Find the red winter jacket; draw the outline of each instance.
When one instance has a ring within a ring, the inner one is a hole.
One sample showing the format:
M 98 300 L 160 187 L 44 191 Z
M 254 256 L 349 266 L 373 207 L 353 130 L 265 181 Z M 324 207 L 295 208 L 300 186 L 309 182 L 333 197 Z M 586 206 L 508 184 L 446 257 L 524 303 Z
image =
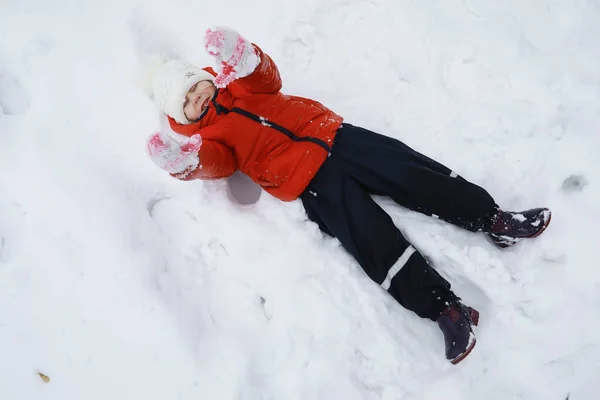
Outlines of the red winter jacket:
M 183 179 L 217 179 L 231 176 L 238 168 L 272 195 L 284 201 L 292 201 L 302 193 L 328 156 L 337 130 L 342 122 L 342 118 L 318 102 L 309 99 L 281 94 L 281 78 L 278 70 L 271 58 L 255 45 L 255 49 L 261 60 L 254 72 L 229 84 L 226 88 L 218 90 L 206 113 L 198 122 L 186 125 L 179 124 L 169 117 L 170 125 L 175 132 L 188 136 L 201 134 L 202 144 L 199 152 L 200 166 Z M 204 69 L 216 75 L 210 67 Z

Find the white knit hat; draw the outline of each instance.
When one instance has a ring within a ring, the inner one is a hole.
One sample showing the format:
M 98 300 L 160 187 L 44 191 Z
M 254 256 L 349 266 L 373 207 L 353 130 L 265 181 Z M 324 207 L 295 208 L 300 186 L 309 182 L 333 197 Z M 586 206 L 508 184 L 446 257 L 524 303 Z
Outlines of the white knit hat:
M 184 61 L 175 59 L 167 60 L 163 56 L 158 56 L 145 66 L 146 72 L 140 74 L 145 76 L 138 76 L 138 81 L 146 92 L 155 103 L 163 112 L 171 117 L 180 124 L 190 124 L 184 113 L 183 106 L 186 94 L 192 86 L 198 82 L 206 80 L 210 81 L 214 81 L 214 76 L 198 67 Z

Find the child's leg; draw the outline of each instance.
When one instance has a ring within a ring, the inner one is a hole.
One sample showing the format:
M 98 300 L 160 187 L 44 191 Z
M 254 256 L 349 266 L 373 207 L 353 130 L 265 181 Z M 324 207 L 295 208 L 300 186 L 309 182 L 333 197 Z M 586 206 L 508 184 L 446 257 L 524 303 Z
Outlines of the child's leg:
M 323 165 L 301 198 L 310 219 L 316 222 L 324 232 L 337 238 L 348 252 L 352 254 L 371 279 L 382 286 L 402 305 L 422 317 L 436 321 L 442 311 L 458 298 L 450 289 L 450 284 L 435 271 L 415 248 L 404 238 L 387 213 L 374 202 L 368 192 L 346 173 L 336 157 L 332 155 Z
M 331 154 L 341 159 L 347 172 L 371 193 L 388 196 L 402 206 L 446 221 L 471 231 L 489 231 L 498 210 L 496 203 L 486 190 L 462 178 L 445 166 L 415 151 L 398 140 L 344 123 L 340 130 Z

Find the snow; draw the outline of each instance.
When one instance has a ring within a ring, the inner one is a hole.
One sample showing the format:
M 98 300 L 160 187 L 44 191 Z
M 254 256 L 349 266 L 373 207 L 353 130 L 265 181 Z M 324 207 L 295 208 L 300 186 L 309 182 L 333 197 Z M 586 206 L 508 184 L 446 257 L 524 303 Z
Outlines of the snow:
M 599 391 L 600 355 L 600 270 L 596 262 L 600 161 L 598 157 L 600 113 L 600 4 L 591 0 L 505 1 L 297 1 L 227 2 L 227 13 L 205 2 L 154 0 L 34 1 L 4 1 L 0 18 L 0 251 L 0 399 L 364 399 L 591 399 Z M 203 66 L 211 60 L 203 49 L 203 33 L 208 26 L 230 26 L 270 54 L 280 67 L 286 92 L 319 100 L 352 122 L 398 138 L 489 190 L 508 211 L 546 205 L 553 209 L 553 222 L 541 237 L 502 251 L 480 235 L 462 231 L 441 221 L 405 211 L 385 199 L 378 199 L 413 243 L 448 278 L 464 301 L 482 312 L 475 350 L 464 362 L 454 367 L 444 359 L 442 334 L 435 325 L 404 310 L 365 276 L 335 240 L 327 239 L 306 218 L 299 202 L 282 203 L 263 193 L 255 207 L 239 207 L 227 199 L 226 182 L 179 182 L 159 170 L 146 155 L 144 144 L 159 122 L 152 104 L 136 86 L 132 77 L 140 56 L 160 49 Z
M 513 220 L 514 219 L 521 222 L 525 222 L 527 219 L 524 215 L 520 213 L 517 213 L 512 216 Z

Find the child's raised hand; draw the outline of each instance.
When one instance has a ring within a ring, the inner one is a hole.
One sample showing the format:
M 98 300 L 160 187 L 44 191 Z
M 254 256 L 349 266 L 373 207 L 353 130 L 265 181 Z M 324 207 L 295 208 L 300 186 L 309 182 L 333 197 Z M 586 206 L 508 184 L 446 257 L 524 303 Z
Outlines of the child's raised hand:
M 194 170 L 199 164 L 199 158 L 198 153 L 202 143 L 201 135 L 197 134 L 180 143 L 168 135 L 162 132 L 156 132 L 147 139 L 147 152 L 154 163 L 164 170 L 172 174 L 180 174 L 185 172 Z
M 214 82 L 216 86 L 220 88 L 225 87 L 235 79 L 244 77 L 252 73 L 260 61 L 251 43 L 233 30 L 225 27 L 219 27 L 212 29 L 208 29 L 205 34 L 205 50 L 217 59 L 217 76 Z

